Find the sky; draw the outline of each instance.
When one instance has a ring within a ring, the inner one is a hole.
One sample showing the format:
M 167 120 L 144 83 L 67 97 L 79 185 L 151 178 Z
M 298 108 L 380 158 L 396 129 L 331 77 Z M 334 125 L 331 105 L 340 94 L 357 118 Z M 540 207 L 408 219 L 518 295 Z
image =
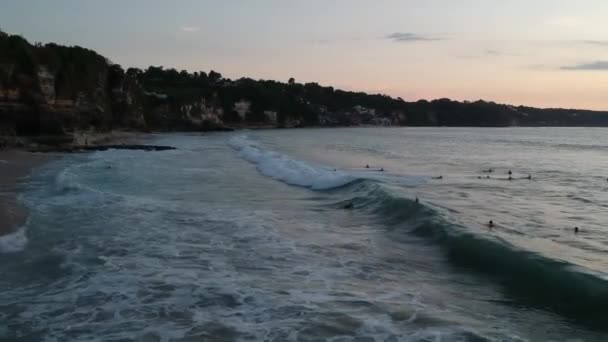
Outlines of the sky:
M 147 0 L 0 0 L 0 29 L 9 33 L 22 35 L 32 42 L 53 42 L 90 48 L 123 66 L 145 68 L 151 65 L 198 71 L 215 70 L 230 78 L 246 77 L 286 81 L 293 76 L 297 82 L 312 82 L 344 89 L 386 94 L 408 100 L 448 98 L 473 101 L 481 99 L 520 105 L 608 110 L 608 0 L 380 0 Z

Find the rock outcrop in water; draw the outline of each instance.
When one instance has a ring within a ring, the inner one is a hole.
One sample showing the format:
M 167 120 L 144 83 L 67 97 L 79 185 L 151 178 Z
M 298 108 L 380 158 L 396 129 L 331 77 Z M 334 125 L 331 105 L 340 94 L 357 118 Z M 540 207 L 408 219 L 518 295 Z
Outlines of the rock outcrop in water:
M 81 146 L 53 147 L 48 147 L 31 150 L 31 152 L 40 152 L 44 153 L 49 152 L 76 153 L 88 152 L 97 151 L 104 151 L 113 149 L 122 150 L 129 150 L 152 151 L 161 151 L 172 150 L 176 149 L 175 147 L 159 145 L 152 145 L 130 144 L 112 144 L 110 145 L 103 145 Z
M 544 109 L 505 105 L 482 101 L 472 102 L 459 102 L 446 99 L 410 102 L 384 95 L 344 91 L 311 83 L 301 84 L 292 79 L 286 83 L 246 78 L 231 80 L 214 71 L 192 73 L 159 67 L 150 67 L 145 70 L 133 68 L 126 70 L 91 50 L 76 46 L 68 47 L 55 44 L 31 44 L 22 37 L 0 32 L 0 146 L 15 145 L 21 136 L 55 135 L 60 140 L 70 139 L 70 133 L 81 131 L 103 131 L 115 129 L 142 131 L 203 131 L 247 127 L 353 126 L 361 125 L 444 126 L 608 126 L 608 112 L 561 109 Z

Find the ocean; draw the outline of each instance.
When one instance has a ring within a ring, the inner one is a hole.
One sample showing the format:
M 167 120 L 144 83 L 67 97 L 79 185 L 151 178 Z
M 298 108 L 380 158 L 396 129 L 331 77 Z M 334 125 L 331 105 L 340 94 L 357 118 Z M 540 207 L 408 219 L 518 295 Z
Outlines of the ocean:
M 27 223 L 19 232 L 0 239 L 0 341 L 550 341 L 608 341 L 608 230 L 608 130 L 595 128 L 343 128 L 333 129 L 252 130 L 212 134 L 169 134 L 152 136 L 150 143 L 174 146 L 177 150 L 154 152 L 117 150 L 65 156 L 35 169 L 19 199 L 31 210 Z

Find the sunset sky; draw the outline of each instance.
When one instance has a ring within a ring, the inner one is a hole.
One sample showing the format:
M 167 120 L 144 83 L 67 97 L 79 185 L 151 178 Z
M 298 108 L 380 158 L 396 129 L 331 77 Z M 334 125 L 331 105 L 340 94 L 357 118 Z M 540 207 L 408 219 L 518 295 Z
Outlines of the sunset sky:
M 426 1 L 392 0 L 232 0 L 205 1 L 201 0 L 114 0 L 94 1 L 72 0 L 3 0 L 0 12 L 0 30 L 22 35 L 31 41 L 54 42 L 91 48 L 125 67 L 159 65 L 192 71 L 213 69 L 233 79 L 244 76 L 285 81 L 291 76 L 300 82 L 315 82 L 345 89 L 384 93 L 410 100 L 448 97 L 460 100 L 486 99 L 500 102 L 548 107 L 572 107 L 608 110 L 608 0 L 509 0 L 499 1 L 477 0 L 430 0 Z

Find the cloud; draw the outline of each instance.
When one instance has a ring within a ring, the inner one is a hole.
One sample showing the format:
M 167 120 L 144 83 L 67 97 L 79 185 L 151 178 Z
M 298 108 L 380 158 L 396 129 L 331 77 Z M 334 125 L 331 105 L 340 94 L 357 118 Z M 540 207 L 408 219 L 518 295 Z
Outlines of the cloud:
M 410 33 L 397 32 L 390 34 L 384 38 L 392 40 L 395 42 L 403 43 L 408 42 L 432 41 L 444 40 L 445 39 L 436 37 L 421 35 L 422 34 Z
M 578 39 L 576 40 L 566 40 L 554 41 L 554 43 L 562 45 L 571 46 L 579 46 L 577 47 L 584 46 L 589 47 L 608 48 L 608 40 L 588 39 Z
M 562 70 L 601 70 L 608 71 L 608 61 L 595 61 L 586 63 L 575 64 L 577 65 L 563 66 L 559 68 Z
M 315 39 L 305 39 L 303 42 L 308 44 L 323 45 L 341 43 L 350 42 L 363 41 L 368 39 L 361 37 L 342 37 L 341 38 L 337 38 Z
M 501 52 L 500 51 L 491 49 L 487 49 L 486 51 L 485 49 L 485 55 L 492 56 L 499 56 L 505 54 Z
M 491 49 L 487 49 L 485 50 L 485 54 L 486 56 L 495 57 L 501 56 L 516 57 L 520 57 L 524 54 L 520 53 L 519 53 L 504 51 Z
M 194 26 L 181 26 L 180 29 L 181 31 L 186 32 L 196 32 L 200 31 L 200 27 Z
M 601 46 L 608 47 L 608 40 L 583 40 L 582 43 L 589 45 Z
M 454 56 L 460 58 L 473 59 L 496 58 L 507 57 L 520 57 L 524 55 L 523 54 L 493 49 L 486 49 L 475 53 L 471 53 L 458 55 Z

